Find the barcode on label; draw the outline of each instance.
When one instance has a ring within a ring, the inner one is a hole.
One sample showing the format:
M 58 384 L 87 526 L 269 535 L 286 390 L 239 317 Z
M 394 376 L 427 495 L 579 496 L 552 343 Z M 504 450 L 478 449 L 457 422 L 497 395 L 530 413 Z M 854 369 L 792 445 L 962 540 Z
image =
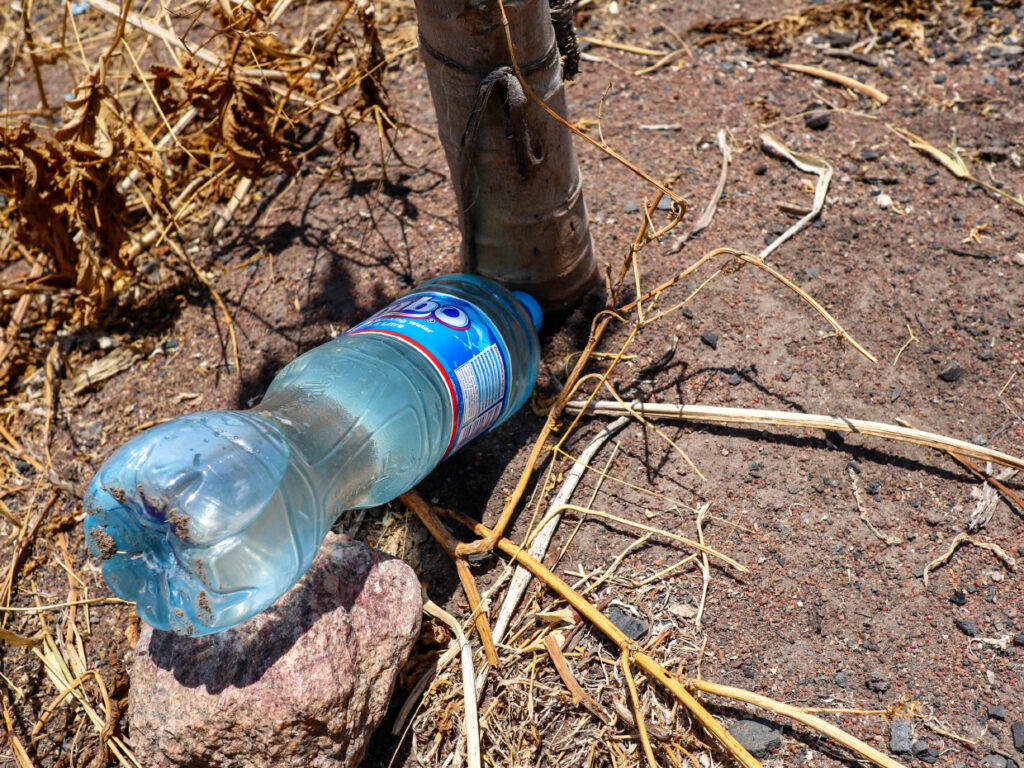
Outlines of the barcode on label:
M 480 415 L 475 421 L 469 422 L 464 422 L 460 427 L 458 440 L 453 450 L 457 451 L 467 444 L 472 441 L 485 432 L 494 424 L 501 415 L 502 407 L 501 403 L 497 403 L 489 410 Z
M 497 345 L 493 344 L 454 371 L 461 389 L 463 401 L 462 423 L 464 427 L 503 400 L 506 386 L 504 361 Z

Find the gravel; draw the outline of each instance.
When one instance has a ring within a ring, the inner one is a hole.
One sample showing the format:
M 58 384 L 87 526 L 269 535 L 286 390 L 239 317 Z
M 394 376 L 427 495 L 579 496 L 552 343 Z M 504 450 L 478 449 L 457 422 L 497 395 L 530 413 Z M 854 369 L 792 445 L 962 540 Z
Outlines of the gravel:
M 957 363 L 951 363 L 944 368 L 938 375 L 941 380 L 952 383 L 960 380 L 966 374 L 966 369 Z
M 868 674 L 865 680 L 865 684 L 868 689 L 880 693 L 884 693 L 891 687 L 891 683 L 888 677 L 880 672 L 876 671 Z
M 969 619 L 955 619 L 955 624 L 960 631 L 969 637 L 973 637 L 977 635 L 978 629 L 977 622 Z
M 911 754 L 913 740 L 911 723 L 909 720 L 897 718 L 893 720 L 890 726 L 890 731 L 889 748 L 892 753 L 897 754 Z
M 741 720 L 728 727 L 729 733 L 757 759 L 763 758 L 769 753 L 779 748 L 782 744 L 781 735 L 777 729 L 763 722 L 756 720 Z
M 608 610 L 606 614 L 608 619 L 625 634 L 633 640 L 639 640 L 647 634 L 649 626 L 646 621 L 636 618 L 628 614 L 617 606 L 612 605 Z
M 1016 721 L 1011 726 L 1011 731 L 1014 747 L 1020 752 L 1024 753 L 1024 721 Z

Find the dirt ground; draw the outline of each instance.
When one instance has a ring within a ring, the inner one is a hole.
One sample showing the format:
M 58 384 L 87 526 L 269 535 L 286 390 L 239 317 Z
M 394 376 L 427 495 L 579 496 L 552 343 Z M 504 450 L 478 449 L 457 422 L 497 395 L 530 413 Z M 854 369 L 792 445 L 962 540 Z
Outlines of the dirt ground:
M 766 130 L 791 149 L 825 159 L 836 169 L 821 218 L 771 255 L 771 264 L 803 287 L 879 360 L 874 364 L 834 340 L 826 323 L 786 288 L 752 267 L 715 279 L 682 310 L 639 332 L 611 379 L 624 399 L 776 409 L 911 424 L 1017 455 L 1024 453 L 1024 208 L 962 178 L 910 146 L 892 128 L 905 128 L 947 151 L 953 139 L 977 177 L 1011 193 L 1024 193 L 1024 10 L 1019 3 L 946 3 L 925 27 L 925 45 L 883 30 L 865 62 L 822 54 L 871 38 L 871 28 L 822 23 L 801 31 L 781 59 L 747 47 L 744 36 L 692 29 L 701 23 L 734 16 L 776 17 L 798 6 L 772 0 L 740 2 L 593 3 L 576 12 L 585 55 L 581 73 L 567 89 L 571 110 L 618 151 L 655 176 L 669 178 L 691 207 L 681 226 L 641 252 L 638 275 L 647 291 L 715 247 L 757 252 L 797 220 L 779 205 L 810 207 L 816 178 L 761 150 Z M 926 448 L 859 436 L 776 428 L 698 426 L 664 420 L 657 427 L 682 448 L 707 479 L 703 481 L 655 430 L 631 423 L 594 461 L 610 475 L 591 500 L 597 474 L 587 473 L 574 501 L 688 536 L 697 536 L 693 508 L 708 503 L 707 543 L 749 567 L 747 575 L 712 563 L 702 625 L 693 624 L 703 582 L 696 562 L 640 588 L 636 585 L 688 554 L 657 536 L 630 551 L 609 580 L 589 595 L 639 622 L 647 641 L 671 628 L 679 643 L 665 642 L 663 663 L 800 706 L 875 710 L 916 702 L 915 734 L 938 752 L 936 766 L 977 765 L 989 753 L 1024 761 L 1012 742 L 1011 723 L 1024 720 L 1024 511 L 1000 499 L 974 539 L 1006 554 L 966 544 L 923 582 L 923 566 L 945 553 L 977 507 L 980 482 L 948 456 Z M 388 73 L 392 98 L 402 118 L 424 130 L 403 130 L 382 186 L 372 133 L 344 174 L 328 174 L 333 152 L 312 154 L 293 178 L 269 177 L 215 245 L 196 240 L 193 256 L 214 255 L 210 272 L 237 325 L 241 371 L 234 371 L 224 317 L 205 289 L 162 264 L 150 271 L 159 289 L 147 305 L 74 339 L 80 365 L 120 346 L 144 342 L 148 353 L 130 369 L 81 394 L 61 388 L 51 451 L 63 485 L 50 514 L 66 521 L 28 553 L 43 579 L 17 593 L 21 606 L 67 599 L 67 575 L 41 564 L 66 555 L 93 597 L 108 594 L 83 545 L 76 498 L 102 461 L 143 426 L 194 409 L 251 407 L 284 362 L 339 333 L 425 279 L 457 270 L 459 240 L 453 198 L 422 68 L 409 56 Z M 495 520 L 544 420 L 527 406 L 511 422 L 441 465 L 419 488 L 425 498 L 489 522 Z M 636 234 L 650 189 L 614 160 L 578 142 L 596 253 L 616 273 Z M 406 538 L 396 547 L 416 565 L 433 599 L 461 618 L 468 613 L 452 566 L 396 506 L 359 527 L 356 535 Z M 86 648 L 116 699 L 123 698 L 133 629 L 129 610 L 97 604 Z M 13 728 L 23 742 L 53 691 L 31 651 L 5 647 L 2 661 Z M 588 521 L 555 569 L 569 581 L 608 565 L 639 537 L 615 523 Z M 599 299 L 544 325 L 540 395 L 557 393 L 567 356 L 583 348 Z M 576 711 L 563 703 L 541 729 L 515 734 L 516 765 L 584 764 L 569 742 Z M 29 749 L 39 766 L 75 765 L 95 735 L 62 706 Z M 853 759 L 807 729 L 770 718 L 784 729 L 782 745 L 764 764 L 842 766 Z M 706 205 L 721 169 L 718 129 L 726 129 L 734 155 L 724 194 L 710 226 L 672 255 L 665 252 Z M 388 735 L 394 710 L 375 740 L 365 766 L 422 765 L 420 747 Z M 890 96 L 885 105 L 837 85 L 773 66 L 780 61 L 821 66 L 872 84 Z M 827 717 L 887 753 L 890 727 L 885 717 L 845 713 Z M 652 72 L 635 74 L 660 60 L 586 40 L 688 52 Z M 586 417 L 566 450 L 577 455 L 608 417 Z M 664 295 L 663 308 L 682 300 L 714 271 L 709 267 Z M 599 350 L 617 353 L 634 324 L 612 323 Z M 12 393 L 9 405 L 31 415 L 43 383 Z M 754 712 L 706 696 L 705 702 L 725 723 Z M 474 565 L 483 588 L 503 569 L 496 555 Z M 584 632 L 581 649 L 614 659 L 614 651 Z M 575 518 L 562 523 L 549 564 L 575 528 Z M 27 614 L 7 627 L 31 635 L 40 619 Z M 812 129 L 802 113 L 815 105 L 832 108 Z M 596 687 L 601 663 L 576 670 Z M 530 514 L 520 514 L 510 536 L 520 541 Z M 34 470 L 23 461 L 15 468 L 31 484 Z M 31 448 L 36 426 L 15 435 Z M 452 748 L 447 740 L 434 756 L 441 765 Z M 562 607 L 549 597 L 533 597 L 535 606 Z M 608 753 L 598 750 L 594 765 L 612 765 Z M 1020 475 L 1006 485 L 1024 495 Z

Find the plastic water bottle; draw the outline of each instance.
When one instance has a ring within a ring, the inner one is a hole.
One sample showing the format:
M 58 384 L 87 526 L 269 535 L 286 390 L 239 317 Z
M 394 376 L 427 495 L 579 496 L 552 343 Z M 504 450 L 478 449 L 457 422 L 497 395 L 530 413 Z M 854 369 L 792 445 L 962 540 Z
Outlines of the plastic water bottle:
M 516 412 L 530 394 L 538 373 L 541 308 L 528 294 L 514 293 L 478 276 L 456 275 L 431 280 L 337 338 L 300 356 L 276 375 L 260 405 L 248 411 L 205 411 L 183 416 L 150 429 L 123 445 L 101 468 L 87 490 L 85 532 L 90 552 L 103 560 L 102 575 L 116 595 L 135 602 L 138 614 L 150 625 L 182 634 L 203 635 L 232 627 L 269 606 L 305 573 L 340 510 L 381 505 L 414 486 L 445 458 Z

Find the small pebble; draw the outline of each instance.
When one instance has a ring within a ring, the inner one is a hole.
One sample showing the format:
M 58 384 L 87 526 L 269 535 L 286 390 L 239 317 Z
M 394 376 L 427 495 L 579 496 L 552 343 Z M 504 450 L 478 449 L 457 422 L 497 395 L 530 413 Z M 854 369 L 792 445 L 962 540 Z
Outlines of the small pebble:
M 788 382 L 792 379 L 793 373 L 787 370 L 785 370 L 780 373 L 780 377 L 784 382 Z
M 879 156 L 877 152 L 873 150 L 865 150 L 861 155 L 861 159 L 865 161 L 873 161 L 877 160 Z
M 1011 731 L 1014 747 L 1020 752 L 1024 753 L 1024 721 L 1016 721 L 1011 726 Z
M 912 729 L 910 720 L 899 718 L 895 718 L 890 725 L 890 733 L 889 748 L 892 753 L 897 754 L 910 754 L 912 749 Z
M 966 374 L 966 369 L 957 363 L 951 363 L 940 372 L 938 376 L 941 380 L 952 383 L 960 380 Z
M 767 171 L 767 164 L 761 163 L 753 169 L 753 174 L 759 176 L 764 175 Z
M 973 637 L 977 635 L 978 627 L 976 621 L 968 619 L 955 619 L 955 624 L 959 630 L 969 637 Z
M 742 381 L 742 377 L 738 373 L 734 373 L 727 382 L 731 386 L 735 386 L 739 385 Z
M 884 193 L 880 193 L 876 198 L 876 202 L 879 208 L 883 210 L 887 210 L 891 208 L 893 204 L 893 200 L 888 194 Z
M 671 211 L 673 206 L 672 199 L 664 195 L 659 201 L 657 205 L 657 209 L 663 211 Z
M 1005 721 L 1007 716 L 1005 706 L 1001 705 L 987 705 L 987 715 L 991 718 Z
M 730 734 L 754 757 L 759 759 L 764 757 L 769 753 L 781 747 L 782 742 L 780 733 L 774 728 L 757 720 L 742 720 L 735 723 L 728 728 Z
M 624 212 L 627 214 L 637 213 L 640 209 L 639 206 L 634 203 L 627 203 L 624 207 Z
M 857 474 L 862 474 L 862 468 L 860 464 L 854 460 L 850 460 L 847 464 L 847 469 L 851 470 Z
M 876 478 L 872 478 L 868 483 L 866 489 L 869 494 L 874 495 L 878 495 L 880 491 L 881 485 L 881 480 Z
M 990 753 L 981 760 L 979 764 L 979 768 L 1006 768 L 1007 763 L 1006 758 L 1001 755 L 994 753 Z
M 681 311 L 681 314 L 685 317 L 689 319 L 693 319 L 694 315 L 693 310 L 688 307 L 684 307 Z
M 949 599 L 951 603 L 958 606 L 962 606 L 967 603 L 967 599 L 965 593 L 961 590 L 957 590 L 952 593 Z
M 701 335 L 701 340 L 704 344 L 713 349 L 717 350 L 718 338 L 719 338 L 717 334 L 711 331 L 704 331 Z
M 649 626 L 647 622 L 629 615 L 616 605 L 613 605 L 607 610 L 606 615 L 609 620 L 625 634 L 633 640 L 639 640 L 647 634 Z
M 942 84 L 946 82 L 947 78 L 946 74 L 942 73 L 936 73 L 933 77 L 933 82 L 936 84 Z
M 834 676 L 834 681 L 836 685 L 842 688 L 847 688 L 849 684 L 849 673 L 845 671 L 838 671 Z
M 807 128 L 818 131 L 826 130 L 830 124 L 830 114 L 821 103 L 813 103 L 807 107 L 804 117 L 804 121 Z
M 865 684 L 868 689 L 879 693 L 885 693 L 891 686 L 889 679 L 883 674 L 879 672 L 870 672 L 866 678 Z

